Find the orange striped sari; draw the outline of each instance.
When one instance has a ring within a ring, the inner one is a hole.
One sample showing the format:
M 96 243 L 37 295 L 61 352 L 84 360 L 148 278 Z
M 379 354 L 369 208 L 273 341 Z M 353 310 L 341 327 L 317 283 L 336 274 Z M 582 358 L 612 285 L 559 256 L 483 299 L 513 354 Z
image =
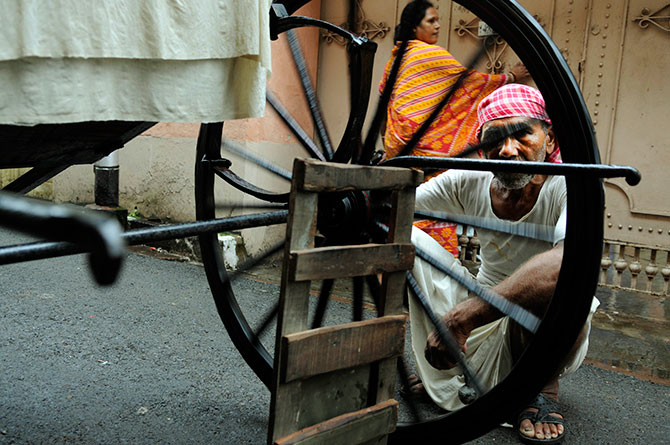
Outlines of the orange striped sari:
M 417 40 L 411 40 L 404 55 L 387 110 L 387 118 L 384 139 L 384 146 L 387 158 L 395 157 L 410 140 L 456 82 L 460 74 L 467 70 L 446 49 Z M 506 83 L 508 77 L 503 74 L 499 75 L 485 74 L 471 69 L 465 76 L 449 101 L 410 154 L 417 156 L 454 156 L 459 154 L 470 144 L 476 143 L 477 109 L 479 102 L 495 90 Z M 414 224 L 424 230 L 454 255 L 458 255 L 458 244 L 455 224 L 431 221 L 420 221 Z M 393 61 L 398 49 L 397 44 L 385 69 L 379 88 L 380 94 L 384 89 Z

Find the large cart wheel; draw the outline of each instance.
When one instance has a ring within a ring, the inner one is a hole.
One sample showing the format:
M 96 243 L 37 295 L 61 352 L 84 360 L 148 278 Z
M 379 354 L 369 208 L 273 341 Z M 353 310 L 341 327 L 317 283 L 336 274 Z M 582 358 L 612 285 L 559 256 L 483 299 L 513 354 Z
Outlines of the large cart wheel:
M 438 441 L 462 442 L 483 434 L 500 423 L 504 415 L 521 408 L 531 400 L 555 371 L 574 343 L 586 319 L 596 286 L 602 247 L 603 190 L 601 179 L 596 175 L 578 173 L 566 175 L 568 198 L 568 217 L 563 261 L 555 295 L 530 344 L 510 374 L 498 385 L 461 410 L 433 419 L 416 423 L 400 424 L 391 439 L 398 443 L 405 443 L 419 435 Z M 591 121 L 578 87 L 561 54 L 538 23 L 513 1 L 488 0 L 470 1 L 457 1 L 472 11 L 502 36 L 526 65 L 544 96 L 561 148 L 563 160 L 571 164 L 593 164 L 600 162 Z M 333 26 L 315 20 L 293 17 L 282 19 L 280 11 L 273 25 L 273 33 L 282 33 L 299 26 L 325 26 L 348 38 L 352 92 L 352 107 L 347 131 L 336 149 L 315 153 L 318 144 L 308 140 L 302 141 L 305 148 L 316 157 L 342 162 L 367 163 L 371 154 L 363 151 L 360 134 L 370 87 L 370 50 L 369 43 Z M 220 254 L 216 234 L 200 236 L 200 242 L 208 280 L 220 315 L 230 336 L 248 364 L 265 384 L 269 385 L 272 375 L 272 359 L 247 322 L 236 300 Z M 203 124 L 199 137 L 196 170 L 196 202 L 198 220 L 215 218 L 214 182 L 217 174 L 236 187 L 270 202 L 285 202 L 286 194 L 263 191 L 233 175 L 221 173 L 229 166 L 220 156 L 222 124 Z M 314 101 L 317 112 L 313 111 L 321 148 L 327 146 L 318 121 L 318 103 Z M 307 1 L 285 1 L 287 12 L 291 13 Z

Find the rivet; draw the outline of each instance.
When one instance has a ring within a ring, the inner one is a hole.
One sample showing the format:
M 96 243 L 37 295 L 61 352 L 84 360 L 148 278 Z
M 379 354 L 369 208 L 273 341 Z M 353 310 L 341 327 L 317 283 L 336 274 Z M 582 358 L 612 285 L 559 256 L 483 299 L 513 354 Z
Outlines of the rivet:
M 592 113 L 595 115 L 598 115 L 598 110 L 596 110 Z
M 607 34 L 603 34 L 602 38 L 605 39 L 607 38 Z
M 611 213 L 607 213 L 607 218 L 611 218 Z
M 608 223 L 608 227 L 612 228 L 610 227 L 612 227 L 612 223 Z
M 569 39 L 565 39 L 565 41 L 567 44 L 570 40 Z
M 640 225 L 638 228 L 638 232 L 639 230 L 641 232 L 643 229 Z
M 571 31 L 571 29 L 569 29 L 565 32 L 569 34 Z
M 598 124 L 598 121 L 596 120 L 594 120 L 593 123 L 594 126 Z
M 596 101 L 595 104 L 597 106 L 599 106 L 599 101 Z
M 658 233 L 661 234 L 662 234 L 663 230 L 662 229 L 658 229 Z
M 606 23 L 603 25 L 606 30 L 609 26 L 609 25 L 610 24 Z
M 603 75 L 603 74 L 601 71 L 599 74 L 598 72 L 598 77 L 602 77 Z
M 602 48 L 606 48 L 606 44 L 604 42 L 602 45 Z
M 629 225 L 628 228 L 630 230 L 632 230 L 632 225 Z
M 619 229 L 622 229 L 622 225 L 620 223 L 618 226 Z
M 604 16 L 607 18 L 611 17 L 610 16 L 610 14 L 608 13 Z
M 599 68 L 600 66 L 602 68 L 604 64 L 602 63 L 604 62 L 600 62 L 599 64 Z
M 597 91 L 596 94 L 596 96 L 600 96 L 600 91 Z
M 607 6 L 608 9 L 611 8 L 611 4 L 608 3 Z
M 653 232 L 653 228 L 649 228 L 648 232 L 649 230 L 649 233 L 651 233 Z
M 569 17 L 569 19 L 567 19 L 567 23 L 569 24 L 573 22 L 572 21 Z
M 601 58 L 604 58 L 605 56 L 604 52 L 603 54 L 602 52 L 600 55 Z

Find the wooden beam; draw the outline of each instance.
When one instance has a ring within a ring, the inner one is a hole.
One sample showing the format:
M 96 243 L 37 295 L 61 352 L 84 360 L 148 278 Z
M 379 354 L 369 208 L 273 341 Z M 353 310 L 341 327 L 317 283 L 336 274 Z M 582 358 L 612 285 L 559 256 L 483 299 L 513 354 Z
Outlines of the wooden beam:
M 404 344 L 406 315 L 395 315 L 358 322 L 352 322 L 348 324 L 324 327 L 283 336 L 281 345 L 282 359 L 281 382 L 285 383 L 342 369 L 357 367 L 402 354 Z
M 326 247 L 291 251 L 289 257 L 289 276 L 291 280 L 298 281 L 373 275 L 379 273 L 409 270 L 413 266 L 415 250 L 411 243 L 398 243 L 394 244 L 374 244 Z
M 313 160 L 296 160 L 294 167 L 294 179 L 297 186 L 301 191 L 320 192 L 331 192 L 355 190 L 397 190 L 407 188 L 414 188 L 420 184 L 423 178 L 423 174 L 420 170 L 394 167 L 373 167 L 345 164 L 336 164 Z
M 398 414 L 398 404 L 396 400 L 391 399 L 384 402 L 362 410 L 342 415 L 301 430 L 275 441 L 274 445 L 347 445 L 366 442 L 393 432 L 396 426 Z

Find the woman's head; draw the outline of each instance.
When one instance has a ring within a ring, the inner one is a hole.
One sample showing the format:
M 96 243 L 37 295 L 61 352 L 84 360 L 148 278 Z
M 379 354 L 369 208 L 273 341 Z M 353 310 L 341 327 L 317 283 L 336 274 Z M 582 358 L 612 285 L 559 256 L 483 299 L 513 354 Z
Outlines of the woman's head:
M 426 0 L 412 0 L 403 10 L 400 23 L 396 28 L 394 37 L 396 41 L 415 39 L 423 41 L 434 45 L 437 41 L 440 27 L 437 12 L 432 3 Z

